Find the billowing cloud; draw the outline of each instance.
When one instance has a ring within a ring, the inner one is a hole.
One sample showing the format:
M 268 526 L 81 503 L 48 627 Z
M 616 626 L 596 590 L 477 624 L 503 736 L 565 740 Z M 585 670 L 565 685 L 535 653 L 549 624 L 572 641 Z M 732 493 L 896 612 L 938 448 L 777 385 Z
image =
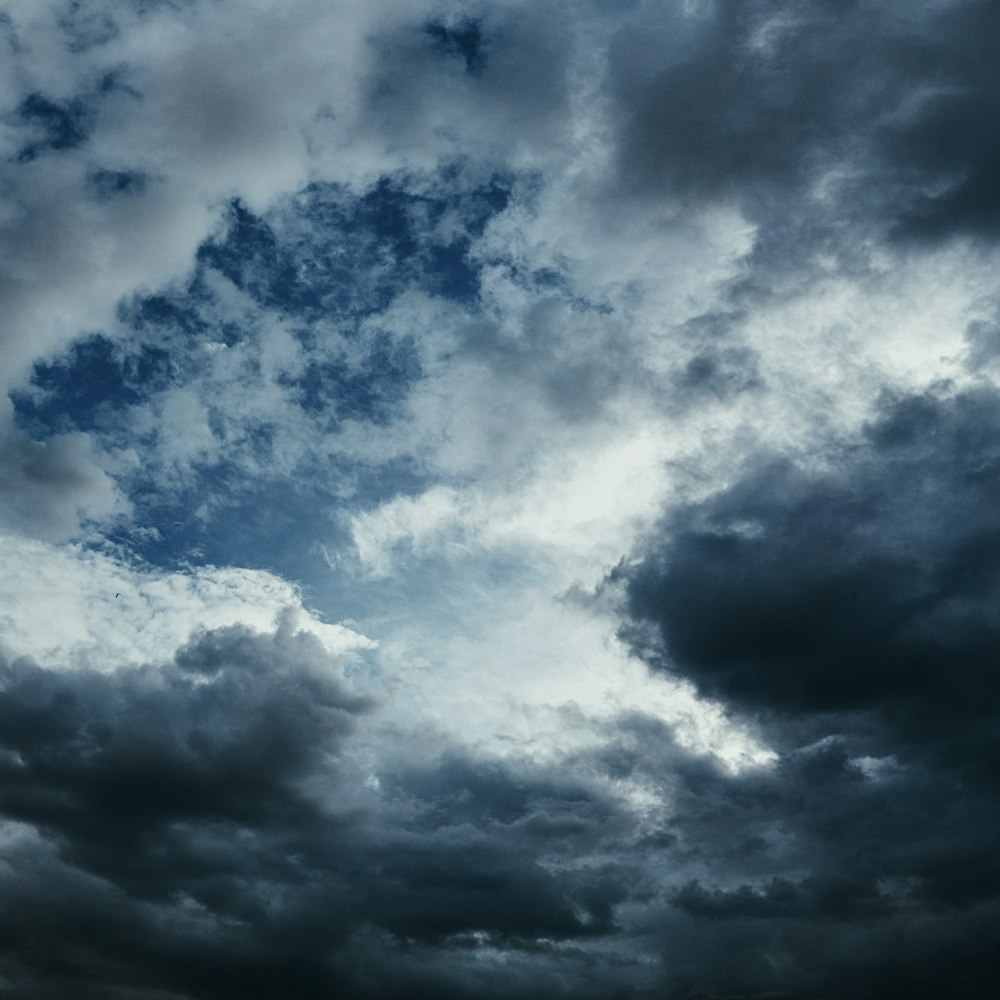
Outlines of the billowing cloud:
M 984 56 L 1000 28 L 991 4 L 920 4 L 900 11 L 863 4 L 835 5 L 820 0 L 797 5 L 773 4 L 705 5 L 699 16 L 672 18 L 669 45 L 657 45 L 655 28 L 665 28 L 662 11 L 653 8 L 640 22 L 623 28 L 612 47 L 614 80 L 622 112 L 618 152 L 622 179 L 630 189 L 681 198 L 738 198 L 754 218 L 774 225 L 781 200 L 793 199 L 797 207 L 814 206 L 808 217 L 779 225 L 830 241 L 836 224 L 847 239 L 865 238 L 871 225 L 887 225 L 895 237 L 940 239 L 963 234 L 989 235 L 995 230 L 994 185 L 991 177 L 996 138 L 990 109 L 997 100 Z
M 109 672 L 47 670 L 27 658 L 3 661 L 2 752 L 5 854 L 17 862 L 5 870 L 3 971 L 6 987 L 25 997 L 78 986 L 97 995 L 151 995 L 165 988 L 180 995 L 225 997 L 249 990 L 260 996 L 320 996 L 335 988 L 356 995 L 391 992 L 402 975 L 419 991 L 435 981 L 457 996 L 479 977 L 465 963 L 471 949 L 501 949 L 528 974 L 527 995 L 537 996 L 568 960 L 559 949 L 608 936 L 615 930 L 612 906 L 631 891 L 620 863 L 609 859 L 577 868 L 580 851 L 598 854 L 623 817 L 620 806 L 589 779 L 525 772 L 419 742 L 400 748 L 379 774 L 366 773 L 365 756 L 351 751 L 351 734 L 374 705 L 343 682 L 342 671 L 316 637 L 286 624 L 270 635 L 238 625 L 197 634 L 168 662 Z
M 991 472 L 996 463 L 997 396 L 993 389 L 884 398 L 879 417 L 830 456 L 827 470 L 807 472 L 780 458 L 764 459 L 758 467 L 714 498 L 674 513 L 665 544 L 627 572 L 630 613 L 653 623 L 665 642 L 664 655 L 713 693 L 751 710 L 817 714 L 862 711 L 881 712 L 934 741 L 934 717 L 965 727 L 994 693 L 988 662 L 994 628 L 996 484 Z
M 704 873 L 677 890 L 673 906 L 707 926 L 709 934 L 739 944 L 728 984 L 779 982 L 841 996 L 877 988 L 898 995 L 928 996 L 945 987 L 957 963 L 981 971 L 989 959 L 972 941 L 996 920 L 997 880 L 987 844 L 997 835 L 995 713 L 1000 695 L 992 665 L 997 577 L 995 480 L 997 396 L 993 389 L 884 398 L 878 419 L 833 453 L 820 471 L 766 456 L 738 482 L 703 502 L 677 510 L 636 564 L 622 569 L 632 642 L 654 668 L 675 671 L 762 727 L 770 745 L 784 747 L 783 764 L 760 778 L 747 777 L 724 793 L 691 786 L 700 804 L 678 811 L 677 823 L 704 859 Z M 877 942 L 903 919 L 923 921 L 921 945 L 905 937 L 892 961 L 868 947 L 851 959 L 851 941 L 862 925 Z M 786 964 L 767 973 L 747 946 L 779 948 Z M 814 951 L 818 926 L 841 942 L 820 959 Z

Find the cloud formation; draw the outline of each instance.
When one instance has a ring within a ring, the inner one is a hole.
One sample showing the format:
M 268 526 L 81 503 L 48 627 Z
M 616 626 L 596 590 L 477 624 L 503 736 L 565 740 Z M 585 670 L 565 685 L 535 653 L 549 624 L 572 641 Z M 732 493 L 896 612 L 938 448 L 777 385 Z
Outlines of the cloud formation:
M 993 670 L 997 570 L 995 481 L 997 396 L 994 389 L 884 398 L 877 418 L 829 458 L 825 469 L 808 471 L 766 455 L 736 483 L 705 501 L 677 510 L 636 565 L 621 570 L 634 646 L 654 667 L 678 672 L 738 712 L 755 718 L 772 746 L 783 747 L 785 762 L 763 781 L 747 778 L 738 796 L 721 804 L 703 787 L 698 809 L 678 813 L 684 826 L 693 814 L 712 815 L 697 848 L 712 855 L 711 876 L 690 881 L 674 897 L 674 906 L 735 941 L 790 928 L 783 944 L 790 981 L 840 997 L 880 989 L 894 995 L 930 996 L 950 983 L 959 965 L 971 984 L 990 966 L 988 951 L 975 943 L 996 918 L 997 883 L 988 844 L 996 835 L 996 715 L 999 692 Z M 903 916 L 922 920 L 922 956 L 908 938 L 892 952 L 847 960 L 858 926 L 870 926 L 876 939 Z M 812 952 L 817 921 L 846 939 L 821 960 Z M 753 870 L 766 855 L 796 879 Z M 722 830 L 741 830 L 742 846 L 730 859 Z M 734 978 L 762 976 L 748 952 Z M 723 824 L 713 810 L 733 812 Z
M 610 3 L 438 2 L 7 0 L 0 10 L 0 459 L 0 993 L 29 1000 L 69 995 L 134 1000 L 299 997 L 883 998 L 975 994 L 997 978 L 996 731 L 998 375 L 997 5 L 987 0 L 925 0 L 891 8 L 858 2 Z
M 611 907 L 625 891 L 612 861 L 560 877 L 552 868 L 604 843 L 621 810 L 587 780 L 519 772 L 498 763 L 484 764 L 428 743 L 399 748 L 398 764 L 376 778 L 348 751 L 351 732 L 374 704 L 345 687 L 336 664 L 315 637 L 286 623 L 271 635 L 236 626 L 198 634 L 168 662 L 112 672 L 46 670 L 23 658 L 3 663 L 3 794 L 6 852 L 14 862 L 5 872 L 3 974 L 13 996 L 43 996 L 62 989 L 82 989 L 86 995 L 153 995 L 159 989 L 195 996 L 320 996 L 335 988 L 354 996 L 394 992 L 393 977 L 404 977 L 418 993 L 438 987 L 459 996 L 474 974 L 463 966 L 470 947 L 512 947 L 526 966 L 560 964 L 560 956 L 534 955 L 530 944 L 544 938 L 553 947 L 606 936 L 615 928 Z M 534 983 L 526 995 L 543 995 Z

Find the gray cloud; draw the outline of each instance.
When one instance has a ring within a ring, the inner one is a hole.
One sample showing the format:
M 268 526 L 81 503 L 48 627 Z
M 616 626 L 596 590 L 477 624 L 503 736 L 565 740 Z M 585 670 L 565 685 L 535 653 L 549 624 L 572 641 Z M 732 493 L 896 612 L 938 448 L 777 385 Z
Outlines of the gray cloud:
M 105 519 L 117 511 L 124 512 L 128 505 L 117 491 L 89 435 L 80 433 L 59 435 L 42 442 L 33 441 L 12 425 L 9 415 L 0 415 L 0 447 L 4 460 L 0 472 L 0 530 L 50 540 L 63 540 L 79 533 L 82 521 Z
M 354 580 L 339 552 L 322 562 L 323 588 L 368 610 L 398 675 L 379 679 L 402 700 L 382 715 L 343 680 L 344 664 L 288 624 L 267 635 L 240 626 L 200 633 L 165 663 L 58 672 L 10 656 L 0 666 L 0 992 L 18 1000 L 73 996 L 127 1000 L 358 997 L 732 997 L 931 998 L 989 988 L 1000 905 L 996 651 L 1000 634 L 1000 397 L 990 383 L 999 343 L 989 286 L 955 291 L 967 348 L 946 384 L 911 360 L 903 308 L 857 326 L 780 307 L 829 278 L 885 297 L 896 268 L 946 295 L 937 264 L 961 242 L 986 259 L 1000 219 L 994 56 L 1000 19 L 989 2 L 590 4 L 573 13 L 536 5 L 256 5 L 252 17 L 226 3 L 15 3 L 0 25 L 11 67 L 0 127 L 2 390 L 20 385 L 20 426 L 0 424 L 0 528 L 60 540 L 142 504 L 154 556 L 303 566 L 302 550 L 370 519 L 369 581 Z M 604 574 L 665 494 L 673 506 L 613 575 L 627 647 L 655 672 L 688 681 L 776 751 L 772 763 L 733 771 L 692 752 L 635 692 L 565 734 L 539 730 L 608 684 L 618 651 L 547 631 L 582 620 L 528 607 Z M 879 371 L 847 389 L 823 381 L 809 335 L 866 364 L 867 338 L 898 338 L 906 389 Z M 155 576 L 125 626 L 104 600 L 101 627 L 124 650 L 176 589 L 197 611 L 210 574 Z M 498 731 L 481 734 L 505 759 L 459 744 L 487 697 Z M 663 441 L 673 480 L 641 466 Z M 806 430 L 785 425 L 819 399 Z M 388 559 L 411 539 L 420 559 Z
M 987 661 L 997 625 L 991 604 L 997 581 L 994 465 L 1000 407 L 992 390 L 885 398 L 879 418 L 867 426 L 861 439 L 832 457 L 833 470 L 825 476 L 802 472 L 784 459 L 767 460 L 713 500 L 675 514 L 664 546 L 650 553 L 628 577 L 631 613 L 657 624 L 673 662 L 712 693 L 750 708 L 813 713 L 874 710 L 911 716 L 914 733 L 944 704 L 964 722 L 981 716 L 983 700 L 996 695 Z
M 887 397 L 861 438 L 829 456 L 829 472 L 804 471 L 786 460 L 764 459 L 724 492 L 675 512 L 634 566 L 617 571 L 626 588 L 629 623 L 622 632 L 655 668 L 675 671 L 759 726 L 784 759 L 762 775 L 723 779 L 701 765 L 672 770 L 635 758 L 632 766 L 681 776 L 671 848 L 702 872 L 674 889 L 672 906 L 707 929 L 699 964 L 717 948 L 729 955 L 718 985 L 727 989 L 810 988 L 831 996 L 931 996 L 958 980 L 970 989 L 989 981 L 996 967 L 981 943 L 1000 918 L 1000 877 L 990 845 L 998 834 L 996 714 L 1000 692 L 995 676 L 997 559 L 996 482 L 998 398 L 993 390 Z M 760 953 L 774 957 L 770 972 L 759 962 Z
M 523 978 L 525 996 L 567 995 L 588 976 L 586 954 L 567 958 L 562 945 L 604 938 L 617 930 L 612 908 L 632 892 L 632 877 L 617 860 L 572 868 L 582 851 L 600 856 L 613 827 L 622 828 L 618 806 L 594 787 L 558 773 L 531 772 L 417 745 L 381 770 L 377 795 L 350 752 L 351 733 L 372 704 L 346 690 L 334 661 L 314 638 L 284 626 L 271 636 L 235 626 L 201 634 L 178 652 L 173 663 L 108 673 L 47 671 L 24 659 L 3 661 L 0 707 L 0 807 L 15 864 L 4 873 L 0 970 L 13 997 L 43 997 L 68 988 L 102 996 L 267 997 L 318 997 L 335 988 L 350 996 L 379 996 L 434 988 L 459 997 L 467 988 L 464 956 L 484 947 L 508 953 Z M 498 982 L 488 984 L 483 995 L 500 995 Z
M 862 273 L 872 265 L 872 246 L 888 240 L 899 252 L 912 247 L 929 248 L 956 237 L 994 238 L 998 219 L 996 85 L 988 66 L 1000 26 L 995 3 L 914 3 L 902 9 L 863 3 L 815 3 L 705 4 L 700 16 L 677 20 L 656 11 L 620 30 L 611 45 L 611 85 L 618 103 L 615 190 L 628 196 L 689 206 L 728 202 L 737 205 L 759 228 L 747 282 L 754 287 L 781 287 L 781 276 L 814 268 L 817 254 L 833 260 L 844 273 Z

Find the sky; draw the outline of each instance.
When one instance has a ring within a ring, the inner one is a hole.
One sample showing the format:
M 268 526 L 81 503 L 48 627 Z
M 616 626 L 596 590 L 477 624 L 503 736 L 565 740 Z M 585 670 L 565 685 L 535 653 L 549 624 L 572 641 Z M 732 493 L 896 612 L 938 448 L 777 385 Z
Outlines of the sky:
M 985 995 L 1000 976 L 1000 659 L 1000 3 L 978 0 L 0 0 L 0 997 L 16 1000 L 502 1000 L 916 1000 Z

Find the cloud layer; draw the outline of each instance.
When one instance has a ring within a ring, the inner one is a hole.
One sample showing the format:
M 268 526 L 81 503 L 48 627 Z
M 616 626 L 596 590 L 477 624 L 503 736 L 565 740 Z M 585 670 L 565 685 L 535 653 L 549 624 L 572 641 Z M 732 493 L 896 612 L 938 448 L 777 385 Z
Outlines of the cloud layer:
M 1000 457 L 996 3 L 928 0 L 890 8 L 825 0 L 547 5 L 466 2 L 9 0 L 0 7 L 0 451 L 0 992 L 13 998 L 492 997 L 925 997 L 980 992 L 996 979 L 997 864 L 998 461 Z

